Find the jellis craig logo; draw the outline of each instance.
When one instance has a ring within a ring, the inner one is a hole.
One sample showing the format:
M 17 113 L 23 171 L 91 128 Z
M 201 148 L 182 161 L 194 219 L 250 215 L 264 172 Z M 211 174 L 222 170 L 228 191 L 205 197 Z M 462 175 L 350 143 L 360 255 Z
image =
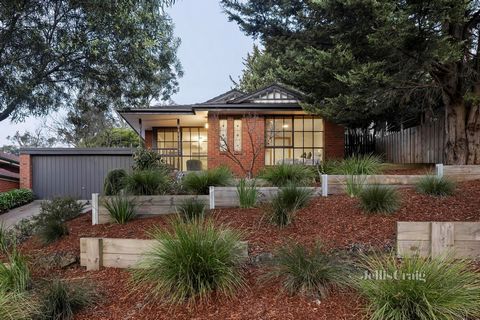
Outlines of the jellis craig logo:
M 373 271 L 365 271 L 361 279 L 367 280 L 388 281 L 386 280 L 407 281 L 417 281 L 426 282 L 425 273 L 416 271 L 412 273 L 407 273 L 396 271 L 392 272 L 384 270 L 377 270 Z

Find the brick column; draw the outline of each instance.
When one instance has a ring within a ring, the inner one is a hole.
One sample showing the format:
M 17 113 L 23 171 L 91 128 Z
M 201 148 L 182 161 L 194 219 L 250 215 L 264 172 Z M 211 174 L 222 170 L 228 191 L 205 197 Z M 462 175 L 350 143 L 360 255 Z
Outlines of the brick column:
M 344 127 L 331 122 L 324 120 L 325 140 L 325 159 L 344 159 L 344 138 L 345 140 L 344 133 L 345 129 Z
M 146 130 L 145 133 L 145 147 L 148 149 L 152 149 L 153 143 L 153 134 L 152 130 Z
M 31 158 L 30 154 L 21 154 L 20 157 L 20 188 L 32 189 L 32 169 Z

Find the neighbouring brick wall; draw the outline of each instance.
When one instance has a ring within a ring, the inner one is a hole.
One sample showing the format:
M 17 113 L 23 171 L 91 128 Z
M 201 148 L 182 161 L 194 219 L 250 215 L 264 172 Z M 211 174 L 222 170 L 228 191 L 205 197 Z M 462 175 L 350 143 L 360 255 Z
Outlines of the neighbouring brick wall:
M 14 189 L 18 189 L 19 187 L 19 182 L 17 181 L 3 180 L 1 177 L 0 179 L 0 192 L 5 192 Z
M 247 170 L 250 168 L 254 154 L 254 148 L 258 154 L 255 160 L 253 174 L 255 175 L 263 168 L 265 163 L 264 136 L 264 117 L 248 117 L 242 119 L 242 151 L 235 156 Z M 233 160 L 228 157 L 225 152 L 220 152 L 219 123 L 219 117 L 215 115 L 209 114 L 208 121 L 209 126 L 208 133 L 208 168 L 211 169 L 225 164 L 231 168 L 235 175 L 240 176 L 244 176 L 245 174 L 239 165 Z M 233 116 L 227 116 L 227 136 L 228 144 L 233 151 L 233 137 L 234 119 L 240 118 Z M 253 139 L 250 138 L 249 131 L 252 132 Z M 251 142 L 253 140 L 253 147 Z
M 20 157 L 20 188 L 23 188 L 32 189 L 32 171 L 31 156 L 28 154 L 21 154 Z
M 148 149 L 152 149 L 153 143 L 153 134 L 152 130 L 146 130 L 145 133 L 145 147 Z
M 325 140 L 325 159 L 340 159 L 344 158 L 344 127 L 331 122 L 324 120 Z

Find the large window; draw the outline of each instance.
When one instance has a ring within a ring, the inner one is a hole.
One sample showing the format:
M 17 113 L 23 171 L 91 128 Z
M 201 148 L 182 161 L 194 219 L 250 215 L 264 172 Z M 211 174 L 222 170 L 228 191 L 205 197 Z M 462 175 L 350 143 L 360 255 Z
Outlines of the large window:
M 273 165 L 283 163 L 297 163 L 314 164 L 323 160 L 323 151 L 324 147 L 323 140 L 323 121 L 321 118 L 309 116 L 296 116 L 294 117 L 277 116 L 266 118 L 265 129 L 266 146 L 265 157 L 265 165 Z
M 157 142 L 156 147 L 158 151 L 164 158 L 165 162 L 180 170 L 184 171 L 196 169 L 200 167 L 203 169 L 207 169 L 207 151 L 208 147 L 207 136 L 207 129 L 200 127 L 187 127 L 183 128 L 156 128 Z

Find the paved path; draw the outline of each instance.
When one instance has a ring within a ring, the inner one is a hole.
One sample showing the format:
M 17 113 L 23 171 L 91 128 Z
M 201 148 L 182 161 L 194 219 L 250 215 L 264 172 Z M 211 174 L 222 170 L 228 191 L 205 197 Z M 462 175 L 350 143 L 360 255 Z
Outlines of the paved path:
M 9 228 L 16 224 L 23 219 L 28 219 L 40 213 L 40 206 L 43 200 L 36 200 L 28 204 L 17 208 L 12 209 L 4 214 L 0 215 L 0 224 L 4 224 L 5 227 Z M 88 203 L 85 207 L 84 212 L 88 211 L 92 208 Z

